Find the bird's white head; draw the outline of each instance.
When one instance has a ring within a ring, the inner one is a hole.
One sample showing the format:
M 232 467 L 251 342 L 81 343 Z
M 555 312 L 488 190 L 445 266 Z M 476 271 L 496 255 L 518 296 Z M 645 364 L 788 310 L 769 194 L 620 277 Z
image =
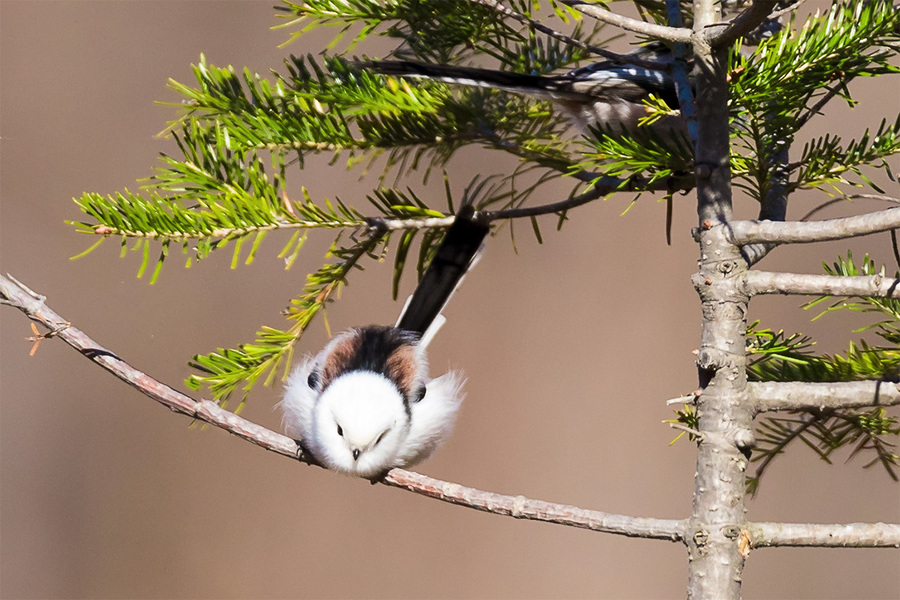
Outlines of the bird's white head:
M 313 439 L 316 447 L 314 453 L 328 468 L 348 474 L 368 478 L 376 477 L 397 464 L 410 429 L 410 409 L 394 382 L 379 373 L 359 370 L 346 373 L 337 378 L 322 392 L 312 414 Z

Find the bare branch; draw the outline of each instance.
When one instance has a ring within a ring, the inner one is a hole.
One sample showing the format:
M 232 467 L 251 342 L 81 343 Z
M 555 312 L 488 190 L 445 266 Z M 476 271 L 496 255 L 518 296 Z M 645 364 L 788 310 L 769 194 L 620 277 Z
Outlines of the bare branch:
M 900 404 L 900 383 L 882 380 L 868 380 L 864 381 L 840 382 L 748 382 L 748 394 L 756 412 L 811 409 L 832 409 L 877 406 L 891 406 Z
M 45 297 L 38 294 L 13 278 L 0 275 L 0 302 L 17 308 L 23 312 L 33 321 L 40 323 L 83 355 L 134 388 L 175 412 L 193 417 L 217 426 L 246 440 L 279 454 L 296 458 L 298 445 L 289 438 L 255 424 L 223 409 L 214 402 L 207 400 L 197 401 L 131 366 L 111 351 L 101 346 L 80 330 L 73 326 L 45 304 Z
M 705 437 L 703 433 L 695 429 L 689 427 L 680 423 L 676 423 L 668 422 L 669 427 L 673 429 L 687 433 L 696 438 L 701 440 Z
M 856 216 L 812 222 L 781 222 L 748 220 L 734 221 L 730 225 L 734 242 L 739 245 L 762 242 L 781 243 L 806 243 L 835 240 L 872 234 L 900 228 L 900 208 L 890 208 L 883 210 Z
M 683 540 L 685 521 L 672 520 L 632 517 L 595 511 L 516 496 L 510 496 L 464 487 L 457 484 L 433 479 L 416 473 L 394 469 L 386 477 L 384 483 L 452 503 L 484 511 L 518 518 L 543 521 L 634 537 L 679 541 Z
M 669 65 L 665 63 L 645 60 L 630 54 L 621 54 L 582 41 L 555 30 L 541 23 L 513 10 L 497 0 L 469 0 L 493 9 L 548 36 L 561 41 L 568 45 L 579 48 L 621 64 L 630 64 L 645 68 L 657 70 L 667 70 Z
M 848 547 L 891 548 L 900 547 L 900 525 L 880 523 L 823 524 L 758 523 L 748 523 L 746 527 L 753 548 L 794 546 L 834 547 L 841 548 Z
M 715 48 L 731 45 L 739 38 L 751 32 L 767 19 L 777 6 L 777 0 L 754 0 L 751 6 L 733 19 L 727 22 L 715 25 L 716 28 L 724 26 L 724 29 L 710 30 L 707 36 L 708 43 Z
M 770 15 L 770 18 L 775 19 L 781 18 L 783 16 L 798 9 L 806 0 L 798 0 L 782 9 L 776 11 Z
M 663 178 L 651 184 L 644 178 L 621 179 L 612 177 L 602 177 L 593 186 L 583 193 L 564 200 L 544 205 L 515 208 L 493 211 L 485 211 L 485 217 L 491 221 L 502 219 L 522 218 L 562 212 L 590 202 L 608 194 L 619 191 L 644 191 L 665 190 L 671 192 L 691 189 L 694 184 L 693 176 Z
M 598 180 L 586 191 L 581 194 L 556 202 L 543 205 L 484 211 L 484 218 L 489 221 L 530 217 L 558 213 L 586 204 L 603 196 L 619 191 L 667 191 L 690 190 L 694 183 L 694 178 L 690 176 L 681 176 L 661 179 L 651 184 L 646 178 L 623 179 L 612 177 L 603 177 Z M 386 231 L 448 227 L 454 222 L 454 215 L 444 217 L 416 218 L 403 219 L 384 217 L 367 217 L 366 221 L 369 227 L 382 229 Z
M 621 28 L 630 31 L 666 41 L 690 43 L 692 34 L 691 29 L 669 27 L 622 16 L 583 0 L 559 0 L 564 4 L 569 6 L 585 15 L 601 21 Z
M 214 402 L 207 400 L 198 401 L 162 383 L 128 364 L 114 353 L 98 344 L 47 306 L 44 298 L 13 278 L 0 275 L 0 303 L 18 308 L 31 319 L 50 329 L 53 337 L 59 337 L 83 355 L 139 391 L 174 411 L 206 422 L 275 453 L 306 462 L 299 452 L 298 444 L 290 438 L 260 426 L 222 408 Z M 385 476 L 381 483 L 454 504 L 500 515 L 547 522 L 628 536 L 679 541 L 684 539 L 685 521 L 635 517 L 595 511 L 516 496 L 507 496 L 471 488 L 395 468 Z
M 815 295 L 875 297 L 900 297 L 900 292 L 897 288 L 900 280 L 886 277 L 882 275 L 866 276 L 837 276 L 756 271 L 749 271 L 746 275 L 746 290 L 752 295 L 767 294 Z

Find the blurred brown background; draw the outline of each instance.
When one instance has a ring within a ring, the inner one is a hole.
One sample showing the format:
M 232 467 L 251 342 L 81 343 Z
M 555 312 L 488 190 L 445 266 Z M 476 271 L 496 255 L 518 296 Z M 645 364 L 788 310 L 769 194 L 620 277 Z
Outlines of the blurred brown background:
M 0 594 L 5 598 L 271 598 L 278 597 L 675 598 L 684 596 L 687 554 L 681 545 L 632 539 L 488 515 L 301 466 L 215 430 L 194 427 L 108 375 L 60 342 L 48 341 L 29 359 L 28 322 L 19 312 L 2 308 L 2 437 L 0 441 Z M 520 223 L 515 254 L 506 230 L 492 240 L 487 255 L 448 310 L 449 322 L 431 351 L 435 373 L 451 365 L 466 369 L 468 397 L 454 436 L 421 471 L 467 485 L 625 514 L 678 518 L 690 514 L 694 449 L 660 422 L 672 415 L 664 402 L 697 386 L 691 351 L 699 339 L 699 304 L 689 282 L 698 253 L 688 233 L 696 217 L 693 195 L 677 198 L 673 246 L 664 244 L 664 207 L 647 196 L 627 216 L 619 216 L 631 198 L 618 198 L 577 209 L 559 234 L 547 218 L 542 247 Z M 273 0 L 214 2 L 3 2 L 1 6 L 2 268 L 45 295 L 51 307 L 136 366 L 182 390 L 190 355 L 250 340 L 260 324 L 282 325 L 279 312 L 298 291 L 305 273 L 319 266 L 329 233 L 316 234 L 291 272 L 282 270 L 275 236 L 266 241 L 254 265 L 228 270 L 230 255 L 216 256 L 187 270 L 176 254 L 153 287 L 136 278 L 139 257 L 119 258 L 115 239 L 82 260 L 68 260 L 93 242 L 63 222 L 82 217 L 70 199 L 83 191 L 114 192 L 149 174 L 159 152 L 173 152 L 173 141 L 154 137 L 174 111 L 152 101 L 180 99 L 164 87 L 168 77 L 192 84 L 190 67 L 203 51 L 212 64 L 281 70 L 283 56 L 321 50 L 334 30 L 312 34 L 283 50 L 286 31 L 273 31 Z M 818 522 L 899 521 L 898 487 L 877 468 L 862 470 L 862 460 L 828 466 L 799 446 L 774 465 L 748 510 L 751 520 Z M 744 591 L 747 598 L 888 598 L 900 595 L 896 550 L 771 549 L 754 552 L 746 566 Z M 390 300 L 390 264 L 354 276 L 343 300 L 328 313 L 333 329 L 369 322 L 392 322 L 401 305 Z M 848 331 L 863 321 L 841 314 L 811 324 L 797 297 L 754 300 L 751 316 L 773 327 L 812 333 L 825 351 L 844 351 Z M 861 81 L 852 88 L 869 102 L 853 113 L 836 104 L 817 124 L 847 137 L 897 111 L 896 83 Z M 894 269 L 886 236 L 857 242 L 778 250 L 763 263 L 764 268 L 815 272 L 849 247 L 871 252 Z M 321 162 L 293 177 L 317 198 L 337 196 L 360 207 L 373 181 Z M 502 172 L 513 163 L 497 153 L 461 152 L 448 167 L 458 189 L 477 171 Z M 278 430 L 278 390 L 258 389 L 242 415 Z M 436 177 L 428 187 L 410 181 L 424 197 L 441 206 L 442 188 Z M 301 350 L 315 352 L 326 338 L 321 323 L 315 324 Z M 791 206 L 791 217 L 802 215 L 823 196 L 811 195 Z M 739 197 L 738 213 L 753 216 L 753 204 Z M 875 207 L 832 208 L 827 217 Z

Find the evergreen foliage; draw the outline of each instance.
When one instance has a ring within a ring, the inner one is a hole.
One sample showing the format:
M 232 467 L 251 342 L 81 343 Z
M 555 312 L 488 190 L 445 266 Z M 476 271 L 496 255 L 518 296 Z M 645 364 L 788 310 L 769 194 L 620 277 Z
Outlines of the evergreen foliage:
M 139 277 L 153 264 L 151 282 L 155 280 L 174 243 L 191 264 L 231 245 L 233 267 L 253 260 L 264 239 L 285 229 L 281 257 L 290 268 L 312 229 L 330 229 L 334 238 L 324 266 L 308 276 L 304 288 L 285 310 L 286 327 L 261 327 L 252 343 L 195 356 L 190 364 L 198 371 L 187 382 L 194 388 L 205 386 L 222 402 L 238 390 L 242 401 L 260 379 L 268 385 L 288 372 L 294 347 L 309 324 L 335 299 L 354 271 L 394 253 L 394 295 L 405 266 L 414 261 L 420 275 L 445 230 L 439 219 L 458 206 L 444 174 L 447 209 L 425 205 L 412 187 L 427 183 L 434 170 L 444 171 L 457 150 L 472 145 L 515 156 L 519 166 L 511 173 L 486 173 L 467 188 L 466 199 L 482 209 L 503 210 L 521 208 L 546 181 L 568 176 L 574 196 L 601 181 L 640 197 L 694 171 L 691 141 L 640 131 L 625 135 L 598 127 L 588 134 L 573 133 L 549 103 L 504 92 L 375 75 L 351 66 L 344 57 L 361 51 L 372 36 L 397 40 L 391 57 L 447 64 L 474 64 L 527 74 L 556 73 L 597 60 L 590 48 L 612 40 L 601 24 L 586 26 L 570 6 L 550 0 L 513 0 L 506 3 L 521 19 L 499 12 L 487 3 L 432 0 L 284 0 L 278 9 L 289 42 L 316 28 L 331 27 L 337 33 L 321 56 L 288 56 L 281 71 L 264 75 L 211 64 L 201 54 L 191 85 L 171 80 L 168 85 L 183 96 L 179 115 L 167 128 L 179 152 L 161 156 L 159 165 L 137 192 L 86 193 L 75 200 L 86 219 L 72 224 L 82 232 L 100 237 L 85 255 L 107 238 L 119 238 L 124 256 L 129 247 L 141 255 Z M 848 85 L 854 78 L 897 74 L 900 14 L 888 1 L 857 2 L 845 0 L 797 28 L 793 21 L 755 45 L 737 43 L 731 56 L 732 171 L 735 185 L 761 203 L 779 180 L 786 180 L 785 193 L 808 187 L 838 189 L 849 184 L 876 188 L 866 173 L 900 151 L 900 117 L 885 119 L 874 132 L 867 130 L 849 142 L 828 134 L 808 141 L 796 163 L 782 164 L 781 153 L 834 97 L 854 105 Z M 851 344 L 846 356 L 812 355 L 808 338 L 752 327 L 748 334 L 752 376 L 761 380 L 840 380 L 886 376 L 900 365 L 897 301 L 862 299 L 830 305 L 827 310 L 877 311 L 887 318 L 872 327 L 886 345 Z M 880 413 L 846 411 L 769 419 L 761 423 L 762 467 L 794 439 L 803 440 L 827 460 L 839 446 L 856 443 L 856 451 L 871 450 L 892 475 L 896 460 L 883 436 L 897 433 L 896 421 Z M 334 168 L 357 169 L 364 173 L 380 165 L 366 203 L 312 198 L 306 189 L 287 184 L 314 154 L 328 156 Z M 645 20 L 667 23 L 666 3 L 660 0 L 635 0 Z M 835 275 L 870 269 L 868 260 L 858 268 L 849 256 L 832 267 Z M 567 32 L 576 45 L 530 25 L 529 20 Z M 653 98 L 648 103 L 648 123 L 670 109 Z M 417 236 L 420 244 L 416 261 L 408 260 Z M 389 175 L 410 187 L 386 186 Z M 689 409 L 678 418 L 688 423 Z
M 759 328 L 757 322 L 748 327 L 748 378 L 757 381 L 802 381 L 819 382 L 881 379 L 896 382 L 900 371 L 900 299 L 860 297 L 840 299 L 829 304 L 815 319 L 842 310 L 875 314 L 884 318 L 876 322 L 857 329 L 853 333 L 871 331 L 883 341 L 874 347 L 862 339 L 857 343 L 851 341 L 845 356 L 813 353 L 814 341 L 799 333 L 787 334 Z M 755 494 L 761 477 L 773 459 L 793 441 L 802 442 L 828 463 L 835 451 L 848 446 L 853 448 L 847 460 L 864 452 L 873 456 L 865 467 L 880 464 L 892 479 L 898 480 L 896 468 L 900 463 L 900 459 L 890 438 L 900 436 L 900 424 L 897 417 L 889 415 L 883 408 L 866 409 L 820 409 L 788 412 L 786 416 L 767 417 L 759 421 L 753 459 L 758 465 L 755 473 L 747 479 L 748 488 Z M 831 265 L 823 264 L 827 275 L 850 276 L 884 274 L 885 266 L 876 269 L 875 261 L 866 256 L 858 266 L 849 251 L 846 258 L 841 256 Z M 825 296 L 808 303 L 803 307 L 811 309 L 828 302 L 830 298 Z M 900 278 L 898 271 L 893 278 Z

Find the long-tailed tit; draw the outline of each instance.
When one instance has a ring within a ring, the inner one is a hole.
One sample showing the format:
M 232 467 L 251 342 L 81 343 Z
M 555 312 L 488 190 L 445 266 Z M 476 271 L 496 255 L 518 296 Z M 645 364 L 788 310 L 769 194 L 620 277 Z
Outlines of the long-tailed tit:
M 478 68 L 431 64 L 407 61 L 354 61 L 353 66 L 384 75 L 431 79 L 453 84 L 503 90 L 552 101 L 571 122 L 583 132 L 598 124 L 612 130 L 634 131 L 640 119 L 647 116 L 647 108 L 643 102 L 651 93 L 662 100 L 675 112 L 679 107 L 674 80 L 663 70 L 657 70 L 609 61 L 598 62 L 557 76 L 538 76 Z M 650 44 L 632 53 L 635 57 L 664 65 L 672 61 L 672 54 L 657 44 Z M 672 114 L 655 121 L 651 127 L 657 133 L 686 130 L 680 114 Z
M 425 348 L 444 321 L 441 311 L 478 256 L 490 227 L 483 217 L 469 205 L 460 210 L 395 326 L 368 326 L 351 329 L 333 338 L 327 346 L 314 357 L 306 356 L 289 376 L 281 405 L 285 430 L 291 436 L 299 440 L 302 450 L 322 466 L 343 473 L 376 480 L 392 468 L 410 466 L 426 459 L 450 432 L 463 397 L 461 376 L 452 371 L 433 379 L 429 378 Z

